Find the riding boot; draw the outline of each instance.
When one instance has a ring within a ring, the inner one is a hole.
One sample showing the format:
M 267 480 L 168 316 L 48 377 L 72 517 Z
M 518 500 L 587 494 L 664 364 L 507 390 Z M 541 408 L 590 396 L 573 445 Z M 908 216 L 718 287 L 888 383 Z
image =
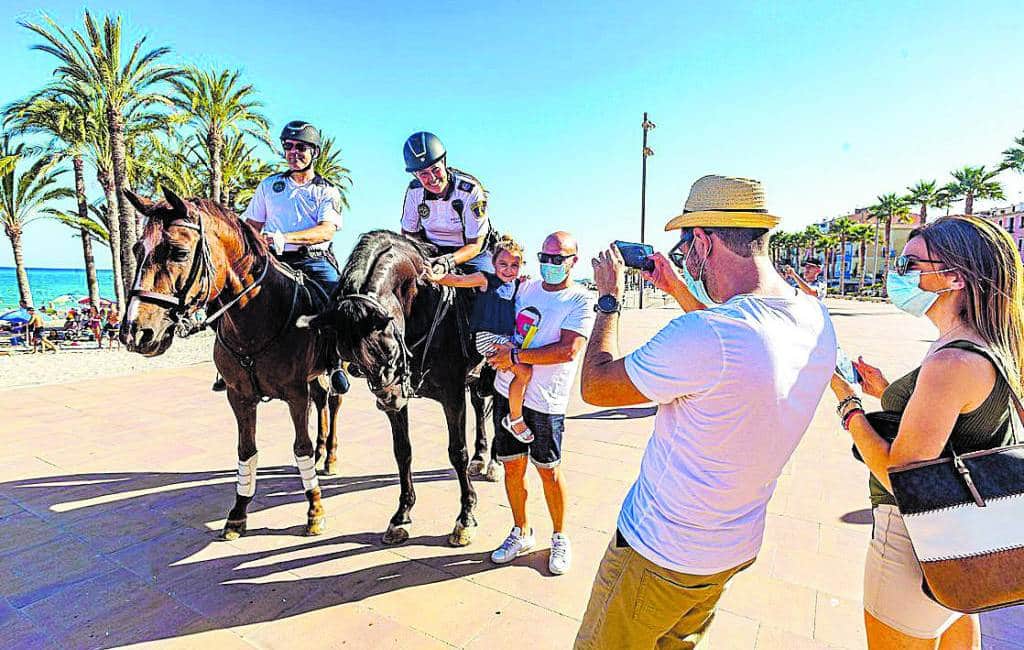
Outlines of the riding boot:
M 330 379 L 331 388 L 335 394 L 342 395 L 348 392 L 350 387 L 350 383 L 348 377 L 343 368 L 339 366 L 331 372 Z
M 223 378 L 218 374 L 211 388 L 212 392 L 222 392 L 226 390 L 226 383 Z

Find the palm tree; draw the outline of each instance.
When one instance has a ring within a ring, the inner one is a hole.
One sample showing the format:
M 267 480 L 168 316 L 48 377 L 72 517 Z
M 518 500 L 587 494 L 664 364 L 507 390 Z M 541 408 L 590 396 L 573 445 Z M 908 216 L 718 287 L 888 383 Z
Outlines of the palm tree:
M 73 31 L 69 33 L 52 19 L 44 15 L 42 24 L 19 22 L 45 41 L 32 47 L 55 56 L 60 63 L 54 72 L 59 78 L 69 80 L 89 89 L 102 102 L 108 134 L 112 173 L 121 235 L 120 250 L 122 273 L 125 278 L 134 277 L 135 259 L 131 252 L 138 235 L 134 212 L 124 197 L 124 193 L 128 188 L 127 155 L 125 129 L 128 116 L 140 108 L 156 104 L 171 105 L 171 100 L 161 89 L 162 84 L 180 75 L 180 69 L 157 63 L 171 50 L 164 46 L 143 52 L 145 37 L 135 42 L 127 51 L 127 59 L 122 58 L 122 20 L 105 17 L 101 28 L 86 10 L 83 21 L 83 32 Z
M 340 207 L 347 210 L 349 206 L 347 195 L 351 188 L 352 182 L 349 170 L 341 164 L 341 153 L 340 149 L 334 151 L 335 139 L 328 137 L 323 140 L 322 147 L 314 165 L 315 172 L 336 186 L 340 192 L 342 205 Z
M 1024 134 L 1014 139 L 1015 146 L 1003 151 L 1003 162 L 999 169 L 1012 169 L 1024 174 Z
M 929 181 L 921 180 L 915 185 L 907 188 L 909 194 L 904 198 L 905 202 L 909 204 L 918 205 L 920 209 L 920 221 L 922 225 L 927 224 L 927 212 L 929 207 L 938 205 L 941 199 L 940 191 L 937 187 L 937 182 L 933 180 Z
M 1000 170 L 987 170 L 983 165 L 976 167 L 966 166 L 951 173 L 956 182 L 965 201 L 964 215 L 973 215 L 973 204 L 975 199 L 1005 199 L 1002 186 L 999 182 L 994 180 Z
M 877 196 L 877 204 L 870 209 L 877 221 L 884 223 L 884 247 L 885 253 L 884 274 L 888 275 L 892 254 L 891 248 L 892 238 L 892 224 L 895 219 L 902 219 L 910 212 L 904 198 L 893 193 Z
M 819 232 L 819 236 L 817 242 L 823 251 L 823 266 L 824 284 L 828 287 L 830 260 L 834 262 L 836 250 L 841 241 L 840 236 L 832 233 L 823 234 Z M 840 279 L 840 285 L 843 280 Z
M 854 228 L 857 224 L 846 216 L 834 219 L 829 226 L 830 233 L 839 237 L 839 253 L 840 257 L 839 264 L 839 279 L 840 283 L 839 290 L 841 295 L 845 294 L 846 262 L 846 250 L 847 240 L 852 237 Z
M 945 215 L 949 216 L 951 205 L 963 196 L 959 184 L 955 182 L 950 182 L 938 189 L 935 206 L 941 208 L 945 208 Z
M 808 225 L 800 234 L 800 243 L 804 248 L 804 256 L 814 256 L 818 250 L 822 233 L 819 227 L 815 225 Z
M 174 97 L 175 105 L 187 114 L 187 123 L 193 124 L 199 131 L 204 140 L 209 168 L 209 198 L 218 204 L 225 204 L 222 192 L 224 173 L 222 156 L 226 142 L 226 134 L 248 134 L 270 145 L 267 134 L 268 122 L 257 110 L 263 104 L 254 98 L 255 90 L 252 85 L 239 83 L 240 71 L 204 71 L 189 66 L 181 77 L 170 80 L 178 94 Z
M 855 223 L 851 230 L 850 241 L 859 245 L 860 276 L 858 292 L 863 292 L 865 284 L 867 264 L 866 259 L 867 245 L 872 239 L 877 231 L 877 227 L 867 224 Z
M 56 169 L 48 157 L 41 156 L 19 176 L 17 172 L 18 162 L 22 162 L 28 150 L 23 143 L 14 146 L 8 134 L 0 139 L 0 158 L 14 157 L 16 161 L 8 172 L 0 176 L 0 221 L 3 225 L 5 234 L 10 241 L 16 266 L 16 275 L 21 299 L 32 306 L 33 302 L 23 255 L 22 238 L 26 226 L 33 221 L 48 216 L 44 210 L 51 201 L 74 196 L 72 191 L 59 185 L 60 176 L 67 170 Z
M 40 133 L 52 137 L 48 150 L 55 162 L 70 158 L 74 175 L 74 186 L 79 220 L 87 223 L 89 215 L 87 204 L 83 155 L 88 145 L 90 133 L 98 127 L 89 108 L 87 94 L 75 84 L 59 83 L 48 86 L 29 98 L 13 103 L 5 109 L 4 123 L 13 134 Z M 94 304 L 98 304 L 99 292 L 93 249 L 93 239 L 88 236 L 84 224 L 80 229 L 86 273 L 88 295 Z

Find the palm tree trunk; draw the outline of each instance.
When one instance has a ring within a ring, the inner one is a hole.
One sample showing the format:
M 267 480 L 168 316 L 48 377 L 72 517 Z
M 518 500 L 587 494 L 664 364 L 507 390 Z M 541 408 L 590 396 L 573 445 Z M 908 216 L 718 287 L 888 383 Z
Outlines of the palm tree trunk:
M 923 203 L 922 203 L 920 207 L 920 221 L 921 225 L 925 225 L 927 222 L 927 215 L 928 205 Z
M 874 243 L 874 259 L 873 278 L 872 285 L 874 285 L 877 281 L 879 266 L 879 242 L 880 232 L 879 225 L 876 219 Z
M 98 283 L 96 275 L 95 262 L 91 238 L 88 231 L 83 227 L 80 231 L 83 244 L 83 254 L 85 263 L 88 295 L 92 305 L 98 305 L 99 293 Z M 78 216 L 83 221 L 88 220 L 88 209 L 86 199 L 84 175 L 84 163 L 80 154 L 72 157 Z
M 121 232 L 118 250 L 121 258 L 122 280 L 127 281 L 135 276 L 135 262 L 132 249 L 137 239 L 137 232 L 134 211 L 124 196 L 124 192 L 127 188 L 126 149 L 124 134 L 123 116 L 108 103 L 107 113 L 116 200 L 116 205 Z
M 885 254 L 884 273 L 884 277 L 888 276 L 890 265 L 891 251 L 890 251 L 892 239 L 891 238 L 892 215 L 890 215 L 885 224 Z
M 98 180 L 104 191 L 106 201 L 105 210 L 105 218 L 107 227 L 110 234 L 110 245 L 113 281 L 116 301 L 119 313 L 124 314 L 126 308 L 125 289 L 128 280 L 124 277 L 121 261 L 120 251 L 121 243 L 121 233 L 117 205 L 117 198 L 112 177 L 109 173 L 101 171 L 97 174 Z
M 867 240 L 862 238 L 860 241 L 860 255 L 861 269 L 859 287 L 858 291 L 862 293 L 865 285 L 866 271 L 866 260 Z
M 965 204 L 964 211 L 965 215 L 973 215 L 973 208 L 974 196 L 973 192 L 968 192 L 965 196 Z
M 844 235 L 841 239 L 839 255 L 840 253 L 839 291 L 840 295 L 845 295 L 846 260 L 845 252 L 846 250 L 846 238 Z
M 5 225 L 5 233 L 9 239 L 12 247 L 16 270 L 16 276 L 21 300 L 25 301 L 30 306 L 34 306 L 33 300 L 24 262 L 22 243 L 22 234 L 20 229 L 11 228 L 9 225 Z
M 213 127 L 208 131 L 207 138 L 207 146 L 209 154 L 210 164 L 210 198 L 213 202 L 224 205 L 221 199 L 222 185 L 222 148 L 223 144 L 219 133 Z

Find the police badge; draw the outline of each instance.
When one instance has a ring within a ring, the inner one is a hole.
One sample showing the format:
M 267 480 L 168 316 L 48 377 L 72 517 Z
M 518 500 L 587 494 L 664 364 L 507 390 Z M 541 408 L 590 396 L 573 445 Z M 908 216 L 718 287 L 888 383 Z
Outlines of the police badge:
M 282 192 L 285 188 L 285 184 L 283 180 L 279 180 L 273 183 L 272 188 L 274 192 L 278 193 Z
M 426 203 L 420 203 L 417 208 L 417 212 L 419 217 L 423 219 L 427 218 L 430 214 L 430 210 Z
M 486 208 L 486 201 L 479 201 L 471 204 L 471 209 L 478 219 L 483 219 L 485 214 Z

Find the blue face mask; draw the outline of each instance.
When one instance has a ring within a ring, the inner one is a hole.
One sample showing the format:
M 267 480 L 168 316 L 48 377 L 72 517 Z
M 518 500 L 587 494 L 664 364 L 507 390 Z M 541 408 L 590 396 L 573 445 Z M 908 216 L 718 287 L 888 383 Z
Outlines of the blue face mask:
M 555 285 L 560 284 L 565 281 L 568 275 L 568 270 L 564 264 L 560 264 L 540 263 L 540 273 L 542 278 L 545 283 Z
M 887 291 L 890 302 L 899 309 L 916 317 L 923 317 L 941 295 L 954 289 L 946 289 L 936 292 L 921 289 L 919 285 L 921 276 L 925 274 L 945 273 L 947 271 L 909 271 L 902 275 L 891 270 L 887 275 L 886 282 Z
M 690 247 L 687 253 L 684 262 L 681 266 L 682 275 L 687 288 L 696 300 L 707 306 L 714 306 L 720 304 L 710 297 L 703 279 L 705 267 L 707 262 L 707 256 L 703 261 L 699 270 L 697 279 L 693 278 L 688 269 L 686 262 L 693 247 L 692 241 Z M 710 255 L 711 250 L 709 245 L 708 256 Z

